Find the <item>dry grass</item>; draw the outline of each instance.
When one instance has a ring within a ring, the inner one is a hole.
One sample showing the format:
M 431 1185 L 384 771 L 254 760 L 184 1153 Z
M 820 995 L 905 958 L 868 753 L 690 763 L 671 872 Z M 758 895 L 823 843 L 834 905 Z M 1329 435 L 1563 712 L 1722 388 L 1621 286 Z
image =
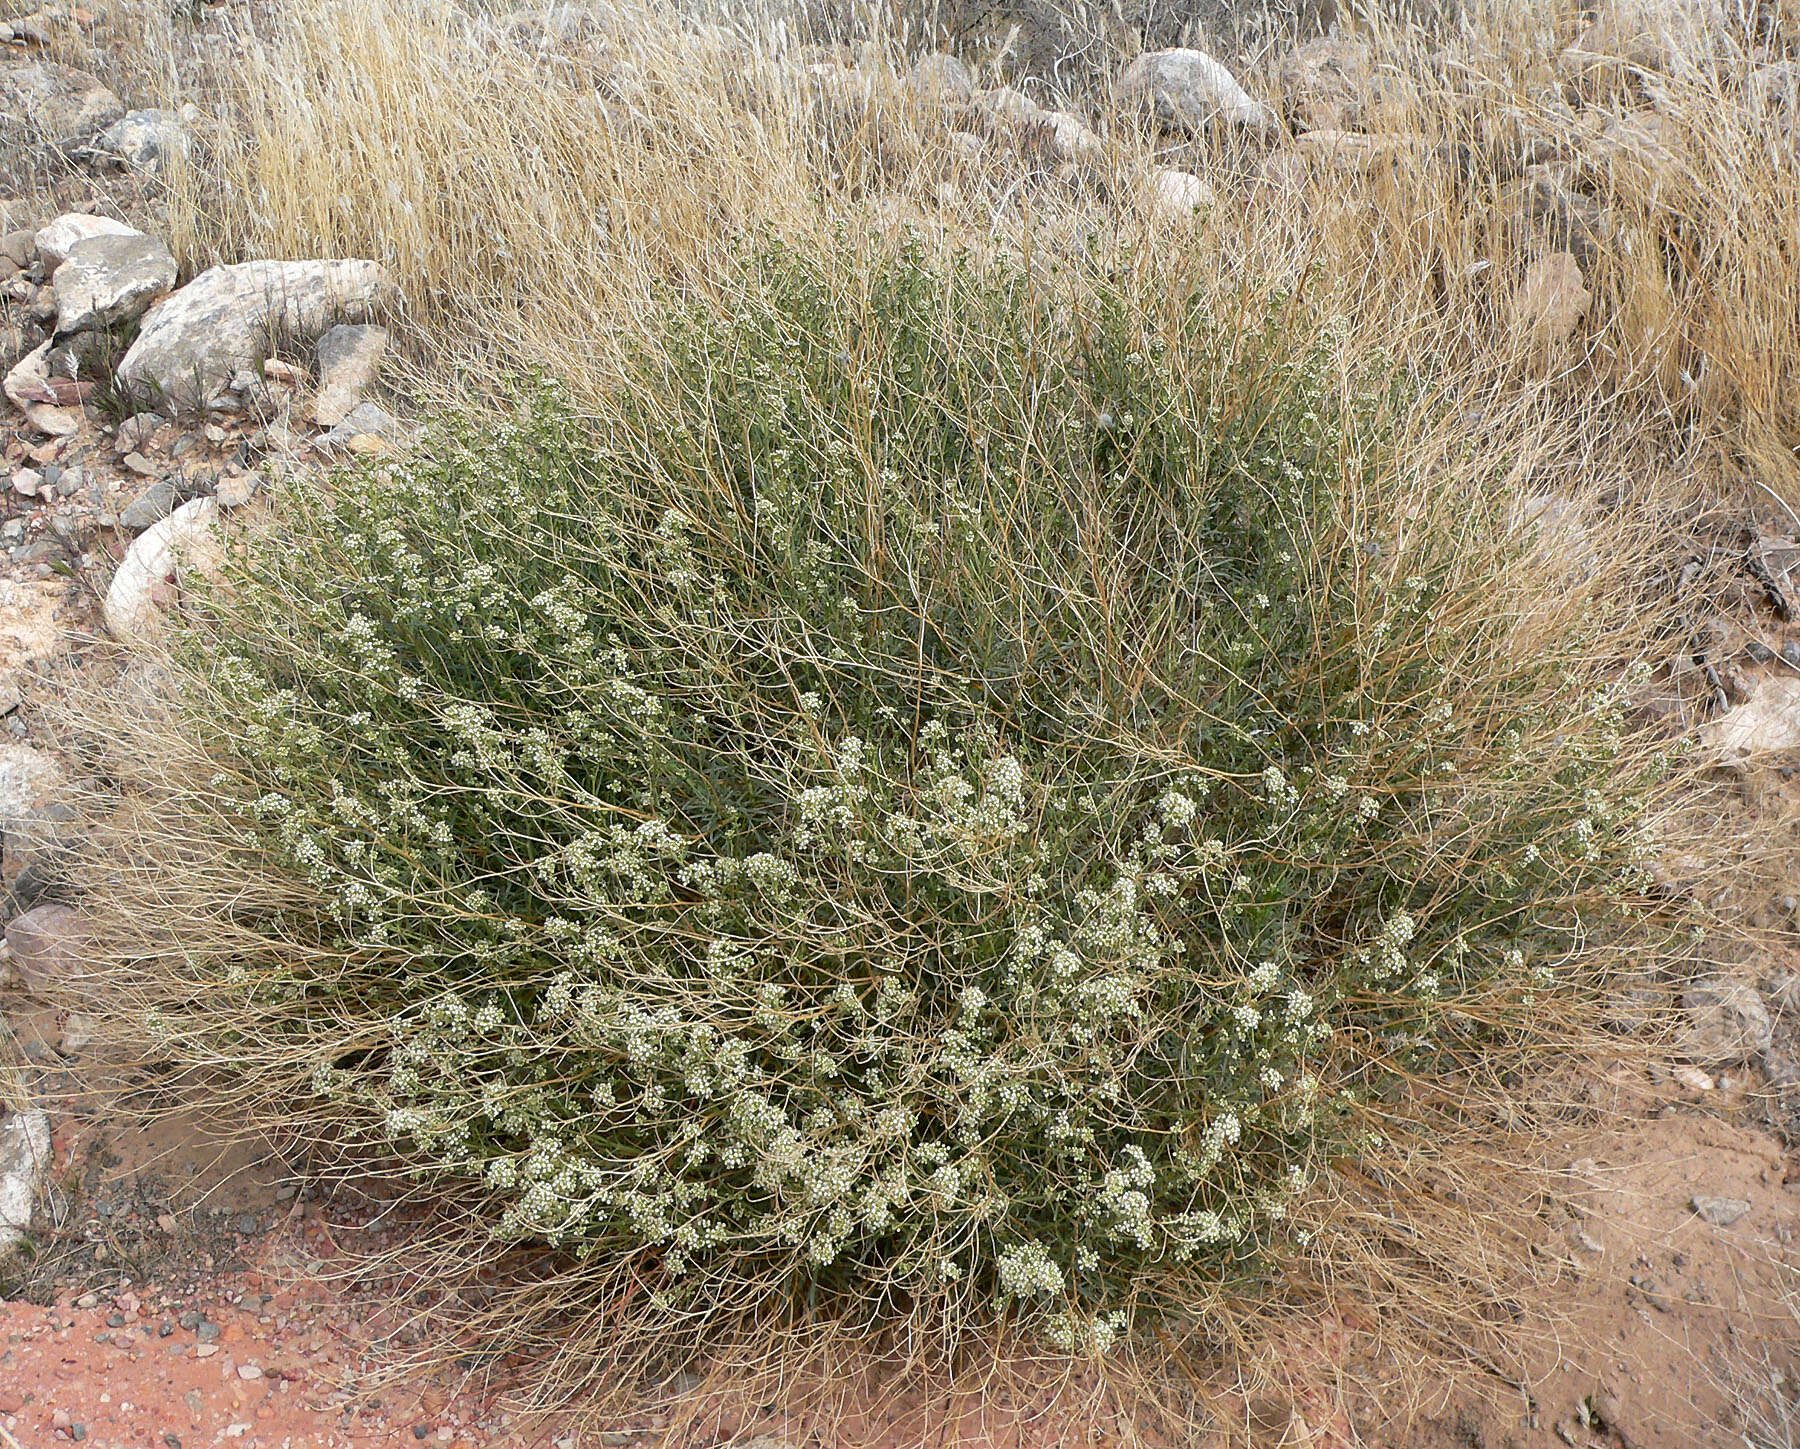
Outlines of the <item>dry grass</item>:
M 1166 263 L 1142 269 L 1146 289 L 1180 274 L 1214 291 L 1296 289 L 1331 319 L 1346 371 L 1375 352 L 1425 381 L 1429 404 L 1402 421 L 1404 451 L 1434 491 L 1410 501 L 1412 527 L 1469 530 L 1471 546 L 1486 546 L 1469 499 L 1569 499 L 1586 528 L 1493 581 L 1493 607 L 1516 617 L 1515 650 L 1562 649 L 1589 664 L 1654 655 L 1672 538 L 1779 497 L 1800 506 L 1800 268 L 1785 237 L 1800 236 L 1800 175 L 1781 116 L 1743 103 L 1753 57 L 1626 84 L 1569 116 L 1553 58 L 1580 28 L 1570 5 L 1498 4 L 1447 43 L 1375 17 L 1365 22 L 1387 98 L 1380 123 L 1393 148 L 1369 161 L 1266 168 L 1262 154 L 1225 139 L 1169 147 L 1115 122 L 1100 162 L 1060 166 L 1037 138 L 995 134 L 973 159 L 951 143 L 946 122 L 878 61 L 855 82 L 814 78 L 767 27 L 717 28 L 636 12 L 581 42 L 539 51 L 446 5 L 296 0 L 264 23 L 239 64 L 211 74 L 202 160 L 176 177 L 171 239 L 190 265 L 255 256 L 372 255 L 389 265 L 407 301 L 403 388 L 425 402 L 479 403 L 524 370 L 553 373 L 582 404 L 602 413 L 625 347 L 651 330 L 655 291 L 673 280 L 700 297 L 715 288 L 721 252 L 745 231 L 769 228 L 800 240 L 913 228 L 929 247 L 1010 250 L 1047 266 L 1069 249 L 1155 246 Z M 1309 1208 L 1315 1250 L 1292 1261 L 1282 1305 L 1210 1304 L 1167 1365 L 1228 1358 L 1263 1388 L 1224 1396 L 1234 1405 L 1283 1392 L 1276 1361 L 1294 1321 L 1347 1301 L 1379 1302 L 1378 1333 L 1422 1349 L 1422 1383 L 1463 1345 L 1484 1344 L 1489 1379 L 1532 1271 L 1511 1217 L 1472 1210 L 1513 1200 L 1535 1150 L 1481 1121 L 1457 1135 L 1446 1121 L 1514 1091 L 1535 1058 L 1393 1104 L 1384 1131 L 1410 1146 L 1383 1182 L 1341 1173 Z M 1595 229 L 1578 243 L 1593 306 L 1571 342 L 1546 350 L 1513 320 L 1513 296 L 1531 262 L 1562 242 L 1525 218 L 1523 154 L 1534 138 L 1562 138 L 1600 187 Z M 775 1356 L 731 1360 L 742 1384 L 811 1382 L 846 1415 L 828 1345 L 783 1338 Z M 1161 225 L 1145 209 L 1140 178 L 1152 163 L 1192 168 L 1214 181 L 1221 203 L 1189 224 Z M 1651 165 L 1602 140 L 1610 124 L 1632 114 L 1659 116 L 1661 154 Z M 546 1397 L 585 1380 L 593 1364 L 563 1359 L 539 1380 Z M 160 775 L 147 788 L 180 789 L 170 737 L 152 729 Z M 1589 1024 L 1570 1019 L 1538 1051 L 1591 1040 Z M 146 86 L 172 73 L 151 44 L 137 63 Z M 1272 54 L 1243 76 L 1252 92 L 1270 93 Z M 1095 1417 L 1114 1414 L 1116 1400 L 1082 1380 Z

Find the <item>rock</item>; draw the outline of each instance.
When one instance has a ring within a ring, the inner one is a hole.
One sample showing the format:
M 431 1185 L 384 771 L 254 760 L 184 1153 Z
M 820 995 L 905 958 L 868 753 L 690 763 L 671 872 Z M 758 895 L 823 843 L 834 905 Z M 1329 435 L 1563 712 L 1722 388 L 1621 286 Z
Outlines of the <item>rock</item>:
M 92 236 L 71 246 L 67 259 L 55 270 L 53 284 L 57 305 L 57 332 L 62 333 L 113 326 L 137 318 L 158 295 L 174 287 L 178 270 L 173 255 L 160 239 L 140 234 Z
M 125 113 L 118 97 L 91 74 L 48 61 L 23 64 L 0 66 L 0 117 L 19 122 L 33 138 L 54 147 L 84 143 Z
M 1589 577 L 1598 564 L 1598 552 L 1584 511 L 1578 503 L 1555 494 L 1537 494 L 1520 500 L 1508 509 L 1508 531 L 1530 531 L 1535 555 L 1553 564 L 1573 578 Z
M 378 262 L 358 260 L 317 260 L 293 262 L 258 261 L 211 268 L 153 308 L 119 367 L 118 379 L 126 389 L 190 409 L 201 409 L 241 371 L 254 368 L 269 352 L 272 338 L 311 342 L 337 321 L 362 322 L 392 298 L 393 290 Z
M 62 580 L 17 580 L 0 578 L 0 669 L 10 673 L 52 656 L 65 640 L 56 616 L 68 597 L 70 585 Z
M 1702 1066 L 1721 1067 L 1742 1063 L 1768 1049 L 1772 1041 L 1772 1022 L 1760 995 L 1751 984 L 1719 975 L 1690 982 L 1680 994 L 1686 1017 L 1678 1040 L 1681 1055 Z
M 1152 179 L 1150 189 L 1150 205 L 1153 218 L 1163 224 L 1191 221 L 1196 213 L 1212 205 L 1215 199 L 1213 189 L 1201 178 L 1191 173 L 1170 169 L 1158 172 Z
M 1032 123 L 1043 130 L 1051 151 L 1060 161 L 1083 161 L 1096 159 L 1104 151 L 1104 142 L 1082 119 L 1066 111 L 1041 112 Z
M 907 75 L 907 87 L 918 99 L 941 105 L 963 105 L 970 101 L 974 93 L 974 77 L 968 66 L 956 56 L 944 53 L 929 53 L 918 57 Z
M 152 174 L 158 173 L 177 158 L 185 159 L 191 151 L 191 136 L 178 113 L 157 109 L 132 110 L 100 132 L 94 142 L 95 149 L 118 158 L 130 168 Z
M 1565 168 L 1548 164 L 1530 165 L 1503 189 L 1499 212 L 1518 234 L 1514 240 L 1524 249 L 1537 250 L 1533 243 L 1547 243 L 1551 250 L 1568 251 L 1585 272 L 1593 270 L 1603 248 L 1611 241 L 1618 227 L 1598 200 L 1574 190 Z
M 52 985 L 69 979 L 76 972 L 81 957 L 82 917 L 70 906 L 58 903 L 37 905 L 16 918 L 5 928 L 5 939 L 12 952 L 13 964 L 28 990 L 41 995 Z
M 78 409 L 58 405 L 65 393 L 64 388 L 59 388 L 49 374 L 48 365 L 51 343 L 47 340 L 18 361 L 6 374 L 2 387 L 8 399 L 13 402 L 35 427 L 55 437 L 67 436 L 79 429 L 81 416 Z
M 1619 85 L 1642 71 L 1666 73 L 1692 69 L 1712 61 L 1726 33 L 1725 12 L 1718 0 L 1602 0 L 1593 19 L 1578 39 L 1558 56 L 1557 71 L 1566 79 L 1593 91 Z
M 1279 126 L 1273 111 L 1247 94 L 1225 66 L 1203 51 L 1180 48 L 1142 53 L 1123 70 L 1114 91 L 1120 104 L 1146 108 L 1163 124 L 1194 135 L 1218 120 L 1264 133 L 1273 133 Z
M 319 340 L 317 347 L 320 383 L 312 410 L 314 421 L 328 428 L 336 427 L 361 403 L 364 394 L 373 384 L 389 339 L 389 332 L 380 326 L 340 324 L 327 330 Z
M 1011 87 L 1002 86 L 976 93 L 973 98 L 974 107 L 994 121 L 1017 125 L 1031 120 L 1042 114 L 1042 107 L 1023 93 Z
M 114 438 L 113 447 L 115 454 L 123 457 L 151 446 L 155 433 L 168 422 L 162 415 L 149 411 L 133 414 L 119 425 Z
M 36 251 L 43 261 L 47 272 L 53 272 L 67 258 L 78 243 L 95 238 L 109 236 L 141 236 L 140 232 L 126 224 L 110 217 L 68 212 L 38 230 L 35 236 Z
M 405 431 L 399 421 L 374 404 L 365 402 L 352 410 L 338 426 L 313 441 L 313 448 L 325 454 L 339 453 L 370 454 L 383 451 L 404 439 Z
M 1292 154 L 1314 167 L 1328 167 L 1349 174 L 1371 174 L 1380 165 L 1410 152 L 1425 149 L 1420 137 L 1395 135 L 1372 136 L 1340 129 L 1310 131 L 1296 137 Z M 1273 163 L 1281 153 L 1267 159 Z
M 1585 288 L 1580 267 L 1569 252 L 1555 252 L 1533 263 L 1514 295 L 1512 303 L 1513 324 L 1540 350 L 1562 343 L 1570 337 L 1592 303 L 1592 294 Z
M 1752 1204 L 1747 1200 L 1695 1195 L 1690 1200 L 1690 1206 L 1696 1215 L 1711 1225 L 1723 1227 L 1729 1226 L 1745 1216 L 1751 1210 Z
M 164 479 L 155 483 L 122 509 L 118 515 L 119 526 L 133 533 L 141 532 L 168 516 L 182 500 L 173 481 Z
M 1748 700 L 1701 727 L 1700 744 L 1721 764 L 1738 768 L 1784 752 L 1800 749 L 1800 678 L 1785 674 L 1758 679 Z
M 30 1225 L 37 1195 L 51 1163 L 51 1137 L 48 1118 L 41 1109 L 8 1112 L 0 1121 L 0 1259 L 17 1249 Z
M 1301 44 L 1284 56 L 1275 73 L 1283 112 L 1294 130 L 1323 130 L 1360 131 L 1366 126 L 1374 93 L 1374 66 L 1368 45 L 1349 36 L 1330 35 Z
M 121 642 L 138 646 L 154 641 L 161 631 L 164 605 L 173 600 L 173 588 L 190 569 L 205 577 L 216 573 L 223 561 L 222 547 L 215 529 L 218 507 L 213 498 L 198 498 L 182 505 L 136 538 L 116 571 L 102 608 L 107 629 Z

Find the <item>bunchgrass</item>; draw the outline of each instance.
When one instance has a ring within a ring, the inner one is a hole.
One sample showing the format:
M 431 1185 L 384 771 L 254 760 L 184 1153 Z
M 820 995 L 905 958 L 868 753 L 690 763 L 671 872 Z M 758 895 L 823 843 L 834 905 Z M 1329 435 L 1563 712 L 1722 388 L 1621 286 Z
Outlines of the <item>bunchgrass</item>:
M 217 1073 L 256 1121 L 284 1122 L 467 1201 L 493 1245 L 546 1248 L 630 1345 L 700 1344 L 748 1321 L 810 1310 L 941 1336 L 1006 1321 L 1062 1349 L 1101 1350 L 1218 1290 L 1251 1284 L 1332 1154 L 1380 1151 L 1358 1109 L 1409 1074 L 1441 1075 L 1512 1045 L 1591 984 L 1634 911 L 1651 761 L 1621 731 L 1629 680 L 1570 623 L 1559 637 L 1498 604 L 1497 571 L 1528 571 L 1533 534 L 1507 524 L 1505 490 L 1391 506 L 1419 484 L 1391 439 L 1395 417 L 1431 404 L 1423 378 L 1337 372 L 1308 307 L 1290 296 L 1214 293 L 1170 277 L 1154 310 L 1112 279 L 1154 259 L 1054 270 L 891 247 L 810 249 L 753 238 L 718 279 L 732 306 L 667 292 L 603 414 L 578 412 L 549 380 L 527 387 L 504 422 L 442 419 L 415 454 L 285 499 L 179 637 L 172 732 L 189 742 L 147 795 L 125 800 L 90 879 L 111 993 L 170 1060 Z

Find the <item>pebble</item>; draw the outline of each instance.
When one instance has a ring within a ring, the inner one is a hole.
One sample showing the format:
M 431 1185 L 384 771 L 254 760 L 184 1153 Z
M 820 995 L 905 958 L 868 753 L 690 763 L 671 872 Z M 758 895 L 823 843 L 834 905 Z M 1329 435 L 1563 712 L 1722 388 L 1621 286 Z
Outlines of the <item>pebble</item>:
M 1711 1225 L 1723 1227 L 1731 1225 L 1750 1212 L 1752 1204 L 1746 1200 L 1696 1195 L 1690 1199 L 1690 1207 L 1703 1220 Z
M 221 1330 L 218 1324 L 208 1321 L 202 1321 L 195 1330 L 196 1335 L 203 1344 L 215 1344 L 221 1336 Z
M 244 1364 L 239 1366 L 236 1371 L 238 1378 L 247 1381 L 253 1381 L 261 1379 L 263 1375 L 262 1368 L 254 1364 Z
M 196 1347 L 195 1354 L 197 1358 L 209 1358 L 219 1351 L 217 1344 L 203 1342 Z

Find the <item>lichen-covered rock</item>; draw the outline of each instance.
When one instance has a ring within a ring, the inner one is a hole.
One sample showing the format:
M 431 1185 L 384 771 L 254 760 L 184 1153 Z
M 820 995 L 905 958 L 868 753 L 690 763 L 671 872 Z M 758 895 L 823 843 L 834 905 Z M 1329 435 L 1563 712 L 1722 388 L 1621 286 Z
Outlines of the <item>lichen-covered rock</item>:
M 392 297 L 392 287 L 379 263 L 363 260 L 312 260 L 304 261 L 258 261 L 211 268 L 152 309 L 118 369 L 118 380 L 130 394 L 187 409 L 201 408 L 240 372 L 254 367 L 269 354 L 274 340 L 313 341 L 336 322 L 365 322 Z
M 56 270 L 53 280 L 59 334 L 116 325 L 139 317 L 158 296 L 173 287 L 178 273 L 175 258 L 161 239 L 140 234 L 94 236 L 73 245 L 66 260 Z
M 191 150 L 191 137 L 179 114 L 167 110 L 146 109 L 131 111 L 99 133 L 94 142 L 96 150 L 116 158 L 132 169 L 152 174 L 162 171 L 173 160 L 186 157 Z
M 1308 41 L 1288 53 L 1277 67 L 1276 76 L 1282 108 L 1289 122 L 1298 130 L 1361 131 L 1370 119 L 1369 112 L 1376 97 L 1374 66 L 1368 45 L 1351 37 L 1335 35 Z

